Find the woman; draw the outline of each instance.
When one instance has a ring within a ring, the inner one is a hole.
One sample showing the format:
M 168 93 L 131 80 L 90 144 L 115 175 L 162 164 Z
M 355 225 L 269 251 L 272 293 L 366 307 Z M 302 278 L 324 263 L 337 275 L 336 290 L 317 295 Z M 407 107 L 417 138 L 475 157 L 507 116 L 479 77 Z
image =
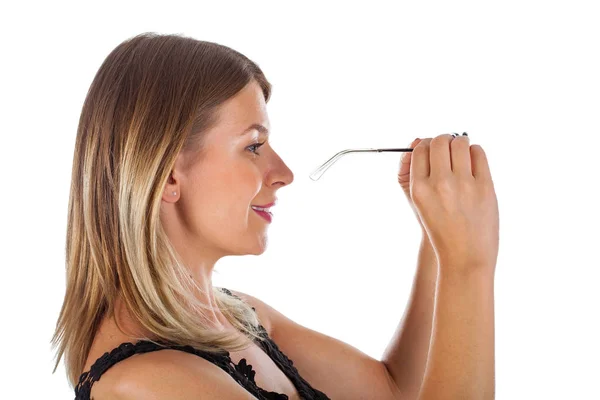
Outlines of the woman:
M 467 137 L 454 138 L 448 134 L 418 142 L 411 157 L 405 158 L 398 177 L 428 239 L 428 248 L 439 260 L 438 300 L 436 307 L 438 330 L 434 330 L 427 374 L 424 369 L 430 344 L 422 339 L 411 353 L 394 337 L 383 361 L 376 360 L 343 342 L 298 325 L 252 295 L 212 286 L 211 275 L 215 262 L 226 255 L 261 254 L 266 248 L 266 230 L 270 220 L 267 208 L 276 202 L 276 191 L 293 182 L 293 173 L 269 145 L 266 106 L 272 88 L 257 65 L 231 48 L 182 36 L 146 33 L 123 42 L 108 55 L 92 83 L 83 106 L 76 139 L 69 207 L 67 243 L 67 289 L 53 341 L 58 347 L 57 366 L 62 356 L 77 399 L 288 399 L 367 398 L 382 399 L 435 398 L 437 387 L 463 398 L 493 396 L 493 329 L 491 293 L 497 248 L 497 207 L 485 156 L 480 146 L 469 146 Z M 471 321 L 467 326 L 454 313 L 457 307 Z M 461 171 L 450 169 L 450 156 Z M 461 371 L 450 369 L 459 362 Z M 489 300 L 477 308 L 472 304 Z

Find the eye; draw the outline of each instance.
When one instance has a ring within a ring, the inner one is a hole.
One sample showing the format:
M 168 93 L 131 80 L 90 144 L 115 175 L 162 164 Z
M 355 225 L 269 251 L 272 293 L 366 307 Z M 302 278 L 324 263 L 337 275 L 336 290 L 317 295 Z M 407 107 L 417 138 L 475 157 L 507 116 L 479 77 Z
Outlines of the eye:
M 247 149 L 249 149 L 254 148 L 255 150 L 250 150 L 253 154 L 258 155 L 260 155 L 260 153 L 257 153 L 256 150 L 263 145 L 264 145 L 265 142 L 261 142 L 263 143 L 256 143 L 252 145 L 247 147 Z

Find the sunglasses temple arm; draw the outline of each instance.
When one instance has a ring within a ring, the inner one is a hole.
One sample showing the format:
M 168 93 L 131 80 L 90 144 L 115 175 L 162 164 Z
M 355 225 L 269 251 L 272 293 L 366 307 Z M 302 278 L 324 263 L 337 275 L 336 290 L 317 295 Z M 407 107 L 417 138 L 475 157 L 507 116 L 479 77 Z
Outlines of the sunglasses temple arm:
M 318 180 L 325 172 L 328 169 L 338 160 L 344 155 L 349 153 L 356 152 L 409 152 L 413 150 L 409 148 L 387 148 L 379 149 L 367 148 L 365 149 L 350 149 L 341 151 L 336 154 L 312 172 L 309 176 L 314 181 Z
M 411 152 L 414 150 L 411 148 L 384 148 L 382 149 L 373 149 L 376 150 L 378 152 Z
M 353 152 L 376 152 L 378 149 L 347 149 L 337 153 L 332 157 L 317 168 L 308 176 L 314 181 L 318 180 L 324 173 L 331 166 L 344 155 Z

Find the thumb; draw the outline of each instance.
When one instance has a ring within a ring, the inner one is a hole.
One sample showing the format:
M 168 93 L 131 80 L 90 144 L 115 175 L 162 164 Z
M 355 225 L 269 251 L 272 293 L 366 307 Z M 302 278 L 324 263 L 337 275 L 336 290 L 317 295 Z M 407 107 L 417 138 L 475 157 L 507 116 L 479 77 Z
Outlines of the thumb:
M 410 157 L 412 153 L 413 152 L 403 152 L 402 156 L 401 157 L 401 162 L 404 163 L 408 163 L 410 166 Z M 408 147 L 414 149 L 418 144 L 422 140 L 419 138 L 415 138 Z
M 398 181 L 407 194 L 409 195 L 408 191 L 410 180 L 411 160 L 411 156 L 412 152 L 403 152 L 400 158 L 399 168 L 398 175 Z M 413 148 L 417 146 L 421 139 L 417 138 L 409 145 L 409 148 Z

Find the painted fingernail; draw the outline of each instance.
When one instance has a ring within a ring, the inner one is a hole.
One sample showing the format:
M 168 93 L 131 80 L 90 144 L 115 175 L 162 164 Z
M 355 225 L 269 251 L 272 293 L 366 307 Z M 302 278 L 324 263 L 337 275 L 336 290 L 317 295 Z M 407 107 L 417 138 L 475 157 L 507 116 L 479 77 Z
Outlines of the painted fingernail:
M 455 138 L 459 135 L 456 133 L 454 133 L 452 134 L 453 138 Z
M 464 131 L 462 135 L 464 136 L 468 136 L 469 135 L 465 132 Z

